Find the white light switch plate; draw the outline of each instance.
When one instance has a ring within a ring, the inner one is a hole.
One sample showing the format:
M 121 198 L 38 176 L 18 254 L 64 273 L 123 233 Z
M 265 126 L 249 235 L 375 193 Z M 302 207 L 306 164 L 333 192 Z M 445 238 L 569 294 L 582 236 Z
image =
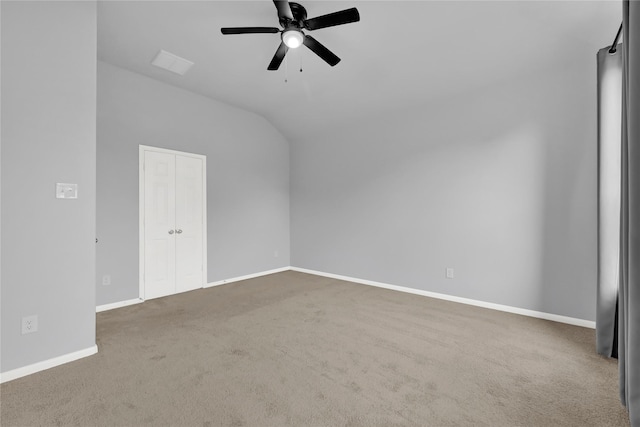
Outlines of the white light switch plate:
M 63 183 L 56 183 L 56 198 L 61 199 L 77 199 L 77 184 Z

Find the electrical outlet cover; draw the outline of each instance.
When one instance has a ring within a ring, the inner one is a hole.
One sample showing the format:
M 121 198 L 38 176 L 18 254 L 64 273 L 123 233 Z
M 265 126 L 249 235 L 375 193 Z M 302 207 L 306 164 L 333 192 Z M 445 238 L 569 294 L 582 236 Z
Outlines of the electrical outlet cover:
M 32 315 L 30 316 L 26 316 L 22 318 L 22 322 L 21 331 L 23 335 L 35 332 L 38 330 L 38 316 L 36 315 Z

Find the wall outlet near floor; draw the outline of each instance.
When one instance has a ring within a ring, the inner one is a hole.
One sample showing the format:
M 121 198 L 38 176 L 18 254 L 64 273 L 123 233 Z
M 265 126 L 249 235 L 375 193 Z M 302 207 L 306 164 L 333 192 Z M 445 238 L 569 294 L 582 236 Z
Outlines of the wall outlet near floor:
M 103 275 L 102 280 L 102 285 L 106 286 L 111 285 L 111 276 L 109 275 Z
M 36 315 L 32 315 L 30 316 L 26 316 L 22 318 L 21 332 L 23 335 L 35 332 L 38 330 L 38 316 Z
M 454 268 L 446 268 L 446 278 L 451 279 L 455 278 L 454 277 Z

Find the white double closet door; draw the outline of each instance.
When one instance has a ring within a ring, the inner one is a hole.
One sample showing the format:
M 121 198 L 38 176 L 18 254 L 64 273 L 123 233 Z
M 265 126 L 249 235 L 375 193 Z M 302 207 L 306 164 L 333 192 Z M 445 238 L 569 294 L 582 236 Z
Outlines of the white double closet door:
M 207 159 L 203 156 L 176 152 L 141 146 L 140 156 L 143 161 L 141 177 L 144 181 L 141 187 L 142 228 L 141 243 L 141 297 L 146 300 L 204 287 L 206 277 L 206 239 L 205 164 Z

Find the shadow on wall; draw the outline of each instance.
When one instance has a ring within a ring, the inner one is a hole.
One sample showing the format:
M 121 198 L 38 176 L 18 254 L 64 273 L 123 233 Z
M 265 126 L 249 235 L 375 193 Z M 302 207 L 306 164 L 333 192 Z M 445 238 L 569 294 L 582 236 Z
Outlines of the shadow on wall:
M 542 233 L 543 238 L 540 292 L 541 305 L 547 311 L 555 313 L 570 310 L 572 316 L 595 321 L 597 266 L 597 129 L 596 104 L 595 59 L 591 75 L 578 70 L 568 70 L 560 74 L 549 83 L 552 97 L 548 99 L 546 113 L 550 119 L 544 129 L 545 151 L 544 198 L 543 202 L 544 210 Z

